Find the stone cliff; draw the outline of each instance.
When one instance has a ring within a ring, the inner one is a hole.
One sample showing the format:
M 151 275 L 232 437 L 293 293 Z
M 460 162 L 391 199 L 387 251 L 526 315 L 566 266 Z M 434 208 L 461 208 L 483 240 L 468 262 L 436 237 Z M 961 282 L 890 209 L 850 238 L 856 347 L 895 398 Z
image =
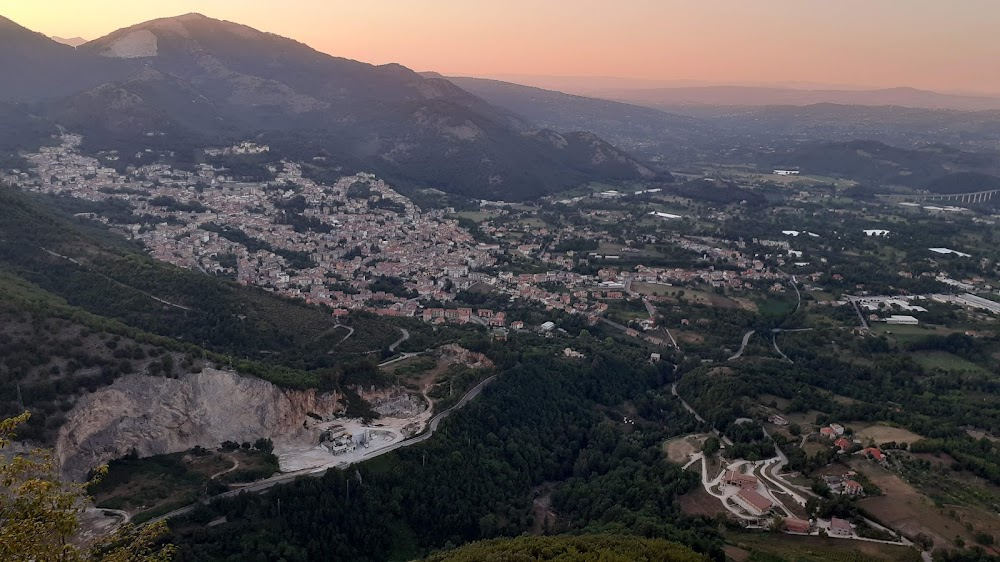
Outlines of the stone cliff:
M 308 413 L 328 416 L 342 409 L 341 396 L 335 393 L 285 390 L 263 380 L 225 371 L 206 369 L 199 373 L 189 374 L 177 379 L 136 375 L 122 377 L 109 386 L 81 398 L 67 416 L 67 421 L 60 430 L 56 445 L 56 458 L 65 476 L 75 479 L 82 479 L 90 469 L 135 450 L 141 457 L 183 451 L 195 446 L 214 447 L 226 440 L 242 442 L 264 437 L 280 442 L 308 440 L 314 437 L 303 429 Z

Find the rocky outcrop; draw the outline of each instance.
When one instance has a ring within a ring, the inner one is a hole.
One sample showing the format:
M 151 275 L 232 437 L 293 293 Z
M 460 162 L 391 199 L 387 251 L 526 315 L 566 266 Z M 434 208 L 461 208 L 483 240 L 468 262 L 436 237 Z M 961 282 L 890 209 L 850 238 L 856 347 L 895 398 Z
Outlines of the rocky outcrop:
M 342 410 L 341 397 L 334 393 L 285 390 L 263 380 L 225 371 L 206 369 L 199 373 L 185 375 L 178 379 L 135 375 L 122 377 L 109 386 L 81 398 L 67 416 L 67 421 L 60 430 L 56 446 L 56 457 L 66 477 L 77 479 L 84 477 L 89 469 L 134 451 L 143 457 L 187 450 L 195 446 L 214 447 L 226 440 L 241 442 L 265 437 L 282 442 L 311 440 L 314 436 L 302 428 L 309 413 L 327 416 Z
M 394 418 L 409 418 L 419 415 L 427 410 L 428 404 L 422 397 L 397 386 L 379 389 L 373 388 L 365 389 L 361 387 L 354 388 L 360 397 L 371 405 L 372 409 L 380 416 Z
M 443 361 L 449 364 L 460 364 L 474 369 L 481 368 L 488 368 L 494 366 L 493 362 L 482 353 L 474 352 L 455 344 L 448 344 L 438 347 L 435 351 L 435 355 Z

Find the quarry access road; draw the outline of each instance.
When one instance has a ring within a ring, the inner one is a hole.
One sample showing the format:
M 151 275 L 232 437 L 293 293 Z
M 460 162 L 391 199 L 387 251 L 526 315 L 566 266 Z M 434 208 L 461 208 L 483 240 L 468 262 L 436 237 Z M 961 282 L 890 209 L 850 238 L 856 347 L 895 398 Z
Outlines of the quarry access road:
M 200 505 L 205 505 L 218 498 L 230 497 L 243 493 L 262 493 L 276 485 L 289 482 L 302 476 L 321 477 L 331 468 L 344 469 L 353 463 L 341 462 L 325 466 L 315 467 L 278 475 L 246 485 L 237 489 L 228 491 L 213 497 L 202 500 L 197 503 L 172 511 L 147 521 L 143 525 L 173 518 L 190 512 Z M 363 462 L 398 449 L 420 443 L 430 438 L 437 429 L 440 422 L 452 412 L 463 407 L 470 401 L 480 394 L 485 387 L 496 379 L 496 374 L 482 381 L 470 390 L 453 406 L 437 414 L 430 420 L 426 432 L 413 438 L 404 440 L 383 448 L 374 449 L 356 462 Z

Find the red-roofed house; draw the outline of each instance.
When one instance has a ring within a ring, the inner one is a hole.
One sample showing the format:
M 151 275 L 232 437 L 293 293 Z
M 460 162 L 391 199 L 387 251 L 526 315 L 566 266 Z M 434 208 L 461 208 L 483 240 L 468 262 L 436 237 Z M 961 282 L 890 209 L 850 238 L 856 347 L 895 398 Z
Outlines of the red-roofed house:
M 788 518 L 784 520 L 784 531 L 792 533 L 799 533 L 806 534 L 810 532 L 811 526 L 809 521 L 793 518 Z
M 833 438 L 836 434 L 833 428 L 829 427 L 824 427 L 819 430 L 822 437 L 828 438 Z
M 847 439 L 843 437 L 837 439 L 834 444 L 842 451 L 840 452 L 845 452 L 851 447 L 852 443 Z
M 728 470 L 724 478 L 724 482 L 729 485 L 733 485 L 743 487 L 754 487 L 758 484 L 758 479 L 752 475 L 742 473 L 736 470 Z
M 843 492 L 848 495 L 855 496 L 863 494 L 863 486 L 856 481 L 852 480 L 846 480 L 843 485 Z
M 836 536 L 851 536 L 852 532 L 852 528 L 849 521 L 834 517 L 831 519 L 830 526 L 830 534 Z
M 861 453 L 870 458 L 880 463 L 885 463 L 887 459 L 886 455 L 879 449 L 875 447 L 871 447 L 862 450 Z

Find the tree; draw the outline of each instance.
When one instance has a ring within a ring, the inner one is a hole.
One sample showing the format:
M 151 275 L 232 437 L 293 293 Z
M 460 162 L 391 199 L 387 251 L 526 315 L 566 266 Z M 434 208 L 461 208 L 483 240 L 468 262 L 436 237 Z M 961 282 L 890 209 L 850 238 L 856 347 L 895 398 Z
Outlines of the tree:
M 59 560 L 68 562 L 87 561 L 118 562 L 167 562 L 173 557 L 174 546 L 157 544 L 167 530 L 163 522 L 146 526 L 140 529 L 127 525 L 122 527 L 111 536 L 89 547 L 80 547 L 69 543 L 80 527 L 78 516 L 85 506 L 85 484 L 66 483 L 60 480 L 50 453 L 42 450 L 36 450 L 28 453 L 16 453 L 8 459 L 0 454 L 0 560 L 15 562 Z M 16 427 L 28 420 L 30 414 L 26 412 L 20 416 L 0 421 L 0 450 L 9 446 L 13 439 Z M 101 467 L 96 478 L 106 472 L 106 467 Z
M 706 457 L 710 457 L 720 450 L 720 441 L 716 436 L 712 436 L 707 438 L 703 446 L 702 450 Z

